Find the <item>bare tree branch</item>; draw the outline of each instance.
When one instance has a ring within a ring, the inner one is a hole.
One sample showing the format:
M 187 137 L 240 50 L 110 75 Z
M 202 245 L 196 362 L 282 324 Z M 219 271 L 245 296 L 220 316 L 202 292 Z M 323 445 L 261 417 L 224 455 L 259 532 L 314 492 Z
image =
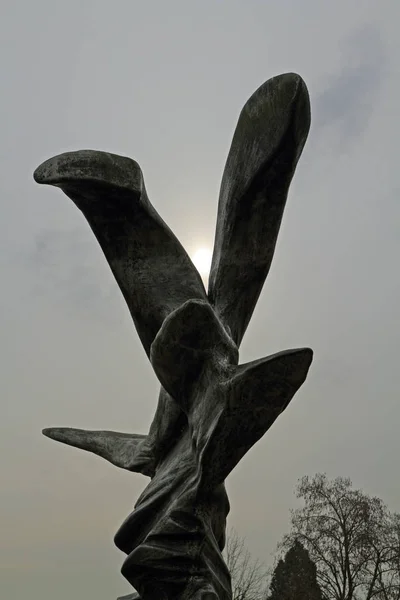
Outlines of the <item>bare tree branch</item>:
M 231 529 L 228 535 L 226 547 L 224 552 L 226 562 L 232 578 L 232 600 L 265 600 L 268 584 L 268 571 L 261 561 L 252 557 L 245 544 L 245 540 L 239 536 L 235 530 Z
M 400 600 L 400 516 L 389 512 L 386 506 L 379 498 L 371 497 L 359 490 L 354 490 L 350 479 L 340 477 L 329 481 L 325 474 L 318 474 L 313 477 L 304 477 L 300 479 L 296 491 L 298 498 L 303 501 L 303 506 L 291 512 L 291 531 L 283 540 L 279 550 L 287 549 L 295 540 L 299 540 L 307 549 L 317 568 L 318 582 L 321 588 L 324 600 Z

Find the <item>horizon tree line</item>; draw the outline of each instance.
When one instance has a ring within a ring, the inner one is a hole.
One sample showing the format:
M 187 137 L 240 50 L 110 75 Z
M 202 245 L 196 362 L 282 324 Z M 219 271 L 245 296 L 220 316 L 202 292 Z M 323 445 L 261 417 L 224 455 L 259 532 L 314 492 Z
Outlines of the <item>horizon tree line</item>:
M 278 546 L 274 568 L 267 568 L 261 561 L 253 559 L 243 541 L 234 530 L 228 536 L 225 557 L 232 576 L 233 600 L 400 600 L 400 514 L 390 511 L 380 498 L 370 496 L 362 491 L 354 489 L 349 478 L 338 477 L 330 480 L 325 474 L 318 473 L 312 477 L 304 476 L 299 480 L 296 489 L 296 498 L 301 501 L 301 506 L 291 511 L 291 527 Z

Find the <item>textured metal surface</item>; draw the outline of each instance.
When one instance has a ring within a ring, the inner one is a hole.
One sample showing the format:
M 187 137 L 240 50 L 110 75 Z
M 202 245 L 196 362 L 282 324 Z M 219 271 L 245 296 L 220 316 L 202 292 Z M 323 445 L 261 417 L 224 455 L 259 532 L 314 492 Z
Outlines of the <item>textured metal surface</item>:
M 291 180 L 311 125 L 307 87 L 297 74 L 285 74 L 267 81 L 249 99 L 241 113 L 226 164 L 221 187 L 214 249 L 208 294 L 186 251 L 149 202 L 139 165 L 131 159 L 102 152 L 87 150 L 63 154 L 46 161 L 34 172 L 36 182 L 60 187 L 84 214 L 105 255 L 130 310 L 136 329 L 161 385 L 157 410 L 148 435 L 60 428 L 44 429 L 44 434 L 56 440 L 95 453 L 119 467 L 151 476 L 151 480 L 115 537 L 115 543 L 127 556 L 121 571 L 138 592 L 123 599 L 134 600 L 231 599 L 230 576 L 221 554 L 225 541 L 226 518 L 230 507 L 223 482 L 242 457 L 267 431 L 306 379 L 313 352 L 307 348 L 289 350 L 238 366 L 238 349 L 270 267 Z

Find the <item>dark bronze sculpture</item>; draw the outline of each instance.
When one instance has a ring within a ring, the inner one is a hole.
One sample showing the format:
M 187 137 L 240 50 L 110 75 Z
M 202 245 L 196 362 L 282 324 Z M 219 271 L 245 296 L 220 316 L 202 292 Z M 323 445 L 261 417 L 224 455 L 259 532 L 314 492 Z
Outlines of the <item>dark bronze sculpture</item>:
M 60 187 L 84 214 L 103 251 L 127 303 L 141 341 L 161 384 L 157 410 L 148 435 L 60 428 L 44 429 L 45 436 L 96 453 L 119 467 L 148 475 L 151 480 L 115 537 L 115 543 L 127 556 L 121 571 L 137 591 L 142 600 L 231 599 L 230 576 L 221 554 L 225 541 L 225 528 L 229 505 L 223 481 L 248 450 L 262 437 L 305 381 L 312 359 L 312 351 L 306 348 L 286 351 L 238 366 L 238 350 L 271 264 L 290 183 L 308 134 L 310 122 L 309 98 L 305 84 L 297 74 L 285 74 L 267 81 L 249 99 L 241 113 L 226 164 L 221 187 L 215 241 L 208 294 L 186 251 L 149 202 L 139 164 L 130 159 L 102 152 L 87 150 L 62 154 L 44 162 L 34 173 L 36 182 Z

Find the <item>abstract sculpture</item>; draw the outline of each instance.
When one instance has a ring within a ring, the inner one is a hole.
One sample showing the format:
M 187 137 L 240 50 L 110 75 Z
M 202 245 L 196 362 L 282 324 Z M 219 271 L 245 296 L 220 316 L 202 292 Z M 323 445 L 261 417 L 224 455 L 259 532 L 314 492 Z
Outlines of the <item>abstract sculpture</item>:
M 119 467 L 148 475 L 151 479 L 132 512 L 116 534 L 115 543 L 127 556 L 121 572 L 139 593 L 126 597 L 146 600 L 231 599 L 230 575 L 222 557 L 229 504 L 223 481 L 248 450 L 264 435 L 304 382 L 312 360 L 312 351 L 306 348 L 286 351 L 238 366 L 238 350 L 271 264 L 290 183 L 308 134 L 310 122 L 309 98 L 305 84 L 297 74 L 285 74 L 268 80 L 251 97 L 242 110 L 225 167 L 220 194 L 215 241 L 208 294 L 199 275 L 182 246 L 149 202 L 139 164 L 131 159 L 97 151 L 68 152 L 45 161 L 34 173 L 36 182 L 60 187 L 84 214 L 105 255 L 128 306 L 141 341 L 161 384 L 157 410 L 148 435 L 60 428 L 45 429 L 43 433 L 52 439 L 95 453 Z

